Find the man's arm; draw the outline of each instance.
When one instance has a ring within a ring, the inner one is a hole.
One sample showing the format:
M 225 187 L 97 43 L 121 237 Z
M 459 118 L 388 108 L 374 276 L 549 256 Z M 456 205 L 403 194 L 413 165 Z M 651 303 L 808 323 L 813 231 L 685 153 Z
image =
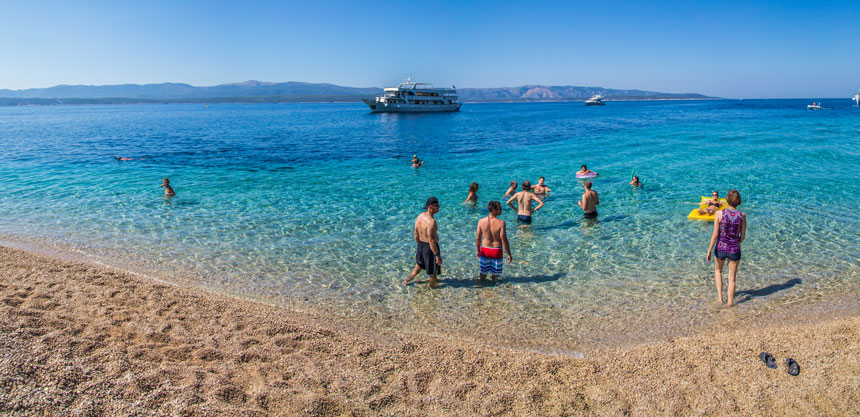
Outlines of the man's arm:
M 432 251 L 436 257 L 436 263 L 441 265 L 441 257 L 440 250 L 438 245 L 437 224 L 434 218 L 432 221 L 432 225 L 430 229 L 430 240 L 429 244 Z
M 517 198 L 517 194 L 516 193 L 505 203 L 509 206 L 515 211 L 517 211 L 517 208 L 512 205 L 511 202 L 515 200 Z
M 585 195 L 587 194 L 583 194 L 582 198 L 576 203 L 584 210 L 585 204 Z
M 416 221 L 414 228 L 414 238 L 416 242 L 416 243 L 420 242 L 420 237 L 418 229 L 418 222 Z
M 595 192 L 594 191 L 595 201 L 595 206 L 599 205 L 600 203 L 599 199 L 599 195 Z
M 482 231 L 481 224 L 484 220 L 485 219 L 481 219 L 480 221 L 479 219 L 476 235 L 476 256 L 480 257 L 480 252 L 482 241 Z
M 506 233 L 506 225 L 503 221 L 502 224 L 500 233 L 500 237 L 502 241 L 503 247 L 506 252 L 508 256 L 508 262 L 510 263 L 512 262 L 512 258 L 508 239 Z
M 531 211 L 534 212 L 535 212 L 542 207 L 543 207 L 544 204 L 542 200 L 535 195 L 533 194 L 531 194 L 530 198 L 535 201 L 538 202 L 538 206 Z

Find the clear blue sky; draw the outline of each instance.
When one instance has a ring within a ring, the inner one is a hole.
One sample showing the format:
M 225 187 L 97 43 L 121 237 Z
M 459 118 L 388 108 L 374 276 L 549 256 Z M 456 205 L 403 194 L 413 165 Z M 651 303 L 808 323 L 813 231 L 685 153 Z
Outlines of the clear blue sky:
M 674 92 L 695 92 L 724 97 L 850 97 L 860 88 L 860 0 L 848 1 L 592 1 L 575 2 L 445 1 L 431 2 L 321 1 L 274 2 L 192 1 L 0 1 L 0 88 L 18 89 L 66 84 L 98 84 L 181 82 L 197 85 L 211 85 L 248 80 L 325 82 L 356 87 L 392 85 L 411 74 L 418 80 L 462 87 L 497 87 L 529 84 L 595 86 Z

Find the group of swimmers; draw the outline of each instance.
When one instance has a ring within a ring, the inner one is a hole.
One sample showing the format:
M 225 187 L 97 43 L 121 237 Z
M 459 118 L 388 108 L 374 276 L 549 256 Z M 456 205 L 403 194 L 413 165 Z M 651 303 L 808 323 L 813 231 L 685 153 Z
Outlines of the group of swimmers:
M 714 227 L 705 259 L 710 262 L 713 249 L 716 260 L 714 276 L 719 302 L 723 304 L 722 291 L 722 269 L 727 259 L 729 264 L 729 278 L 726 305 L 733 306 L 736 276 L 741 256 L 740 246 L 746 235 L 746 214 L 737 210 L 741 200 L 739 192 L 733 189 L 727 193 L 726 202 L 722 202 L 717 191 L 713 192 L 707 207 L 699 210 L 715 216 Z M 489 275 L 494 283 L 502 273 L 505 256 L 509 264 L 513 261 L 506 231 L 506 223 L 499 218 L 502 208 L 500 201 L 490 201 L 487 206 L 488 215 L 477 222 L 475 246 L 480 272 L 475 281 L 476 286 Z M 438 228 L 434 216 L 441 209 L 437 197 L 429 197 L 425 203 L 424 210 L 416 219 L 413 233 L 417 246 L 415 267 L 402 283 L 407 286 L 423 269 L 428 274 L 430 288 L 438 287 L 438 275 L 441 271 L 442 259 L 439 245 Z M 545 177 L 540 177 L 536 186 L 532 187 L 529 181 L 523 181 L 521 191 L 517 192 L 517 182 L 513 180 L 502 198 L 510 197 L 506 204 L 517 212 L 518 225 L 527 225 L 531 223 L 533 214 L 543 206 L 547 195 L 551 190 L 545 183 Z M 597 218 L 597 207 L 600 203 L 598 195 L 592 188 L 592 182 L 587 180 L 582 183 L 585 191 L 578 203 L 587 219 Z M 463 204 L 477 202 L 478 183 L 472 182 L 466 199 Z M 634 171 L 629 185 L 640 188 L 643 184 Z M 578 173 L 598 175 L 583 165 Z M 413 167 L 417 166 L 417 157 L 413 157 Z M 538 206 L 532 207 L 533 201 Z M 515 200 L 518 206 L 512 205 Z

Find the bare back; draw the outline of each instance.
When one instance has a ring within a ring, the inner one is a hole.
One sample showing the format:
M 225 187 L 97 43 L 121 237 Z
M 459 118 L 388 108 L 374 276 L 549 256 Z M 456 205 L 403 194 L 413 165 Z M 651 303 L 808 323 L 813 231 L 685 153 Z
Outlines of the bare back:
M 596 207 L 599 203 L 599 199 L 597 193 L 592 190 L 587 190 L 582 196 L 582 200 L 580 205 L 585 213 L 592 213 L 596 211 Z
M 435 219 L 429 214 L 425 212 L 418 216 L 415 223 L 414 234 L 416 242 L 426 242 L 424 243 L 438 242 L 437 227 Z M 438 253 L 438 248 L 436 248 L 436 253 Z
M 489 216 L 482 219 L 478 222 L 478 234 L 482 237 L 481 241 L 481 245 L 488 248 L 497 248 L 502 247 L 504 231 L 505 231 L 505 222 L 492 216 Z
M 512 198 L 517 200 L 518 204 L 517 213 L 521 215 L 531 216 L 534 211 L 532 208 L 532 200 L 538 201 L 541 205 L 543 204 L 536 195 L 529 191 L 520 191 L 515 194 Z M 510 201 L 507 203 L 510 204 Z

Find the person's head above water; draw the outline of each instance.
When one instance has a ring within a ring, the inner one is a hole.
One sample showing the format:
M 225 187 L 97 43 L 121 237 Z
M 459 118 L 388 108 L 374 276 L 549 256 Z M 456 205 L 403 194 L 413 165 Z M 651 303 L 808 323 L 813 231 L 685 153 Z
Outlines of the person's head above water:
M 586 189 L 589 190 L 590 190 L 592 186 L 592 182 L 590 181 L 585 181 L 583 184 Z
M 491 213 L 497 214 L 501 212 L 501 205 L 499 201 L 490 201 L 488 204 L 488 212 Z
M 516 188 L 518 184 L 517 181 L 513 180 L 510 182 L 510 186 L 513 188 Z
M 170 183 L 169 179 L 166 176 L 163 180 L 163 184 L 165 185 L 169 185 Z
M 530 191 L 531 189 L 531 185 L 529 181 L 528 180 L 524 180 L 522 184 L 522 190 L 526 191 Z
M 479 187 L 477 183 L 475 182 L 470 183 L 469 192 L 477 192 Z
M 640 180 L 638 176 L 635 176 L 632 178 L 633 182 L 637 183 L 641 181 Z
M 718 199 L 719 198 L 719 194 L 718 191 L 713 191 L 712 193 L 712 197 L 715 199 Z
M 583 171 L 586 171 L 587 169 L 587 167 L 584 163 L 581 167 L 582 172 Z
M 542 185 L 544 183 L 545 179 L 545 177 L 541 176 L 540 178 L 539 176 L 539 181 L 538 183 Z

